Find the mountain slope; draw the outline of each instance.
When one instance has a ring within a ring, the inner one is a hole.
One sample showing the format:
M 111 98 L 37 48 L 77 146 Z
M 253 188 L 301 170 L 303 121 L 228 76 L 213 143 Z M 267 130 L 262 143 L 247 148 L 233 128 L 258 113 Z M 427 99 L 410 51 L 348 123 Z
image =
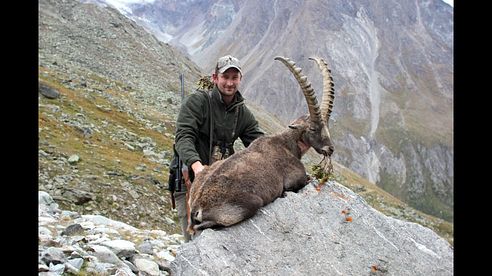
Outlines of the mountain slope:
M 58 98 L 39 97 L 39 189 L 51 193 L 63 209 L 86 213 L 102 214 L 137 226 L 155 227 L 176 233 L 179 229 L 173 220 L 175 215 L 171 210 L 168 192 L 164 189 L 167 185 L 167 165 L 171 156 L 170 151 L 173 139 L 175 117 L 179 109 L 179 72 L 186 74 L 185 89 L 191 91 L 193 78 L 198 79 L 199 73 L 197 66 L 173 48 L 159 41 L 115 10 L 92 4 L 83 4 L 76 1 L 54 1 L 44 0 L 39 2 L 39 75 L 40 91 L 51 90 Z
M 448 220 L 453 221 L 453 93 L 453 8 L 439 0 L 413 1 L 235 1 L 229 0 L 191 1 L 157 0 L 150 4 L 135 4 L 130 6 L 132 13 L 128 15 L 155 32 L 168 33 L 168 42 L 187 51 L 196 63 L 210 73 L 218 56 L 229 53 L 239 57 L 244 65 L 243 95 L 274 114 L 285 123 L 305 113 L 306 107 L 295 81 L 273 58 L 278 55 L 290 57 L 302 67 L 319 95 L 321 90 L 321 79 L 315 65 L 306 58 L 313 55 L 324 57 L 332 69 L 336 88 L 332 131 L 337 147 L 336 160 L 419 209 Z

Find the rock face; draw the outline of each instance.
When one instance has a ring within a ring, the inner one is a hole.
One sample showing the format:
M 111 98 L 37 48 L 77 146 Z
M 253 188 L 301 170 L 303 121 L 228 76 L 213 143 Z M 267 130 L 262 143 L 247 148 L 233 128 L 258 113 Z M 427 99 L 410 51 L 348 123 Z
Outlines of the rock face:
M 298 193 L 289 192 L 285 198 L 280 198 L 262 209 L 252 218 L 230 227 L 216 230 L 207 229 L 191 242 L 182 245 L 178 250 L 176 258 L 171 264 L 172 275 L 453 275 L 453 263 L 454 253 L 450 244 L 429 229 L 414 223 L 405 222 L 385 216 L 369 206 L 361 197 L 336 182 L 329 182 L 318 191 L 310 184 Z

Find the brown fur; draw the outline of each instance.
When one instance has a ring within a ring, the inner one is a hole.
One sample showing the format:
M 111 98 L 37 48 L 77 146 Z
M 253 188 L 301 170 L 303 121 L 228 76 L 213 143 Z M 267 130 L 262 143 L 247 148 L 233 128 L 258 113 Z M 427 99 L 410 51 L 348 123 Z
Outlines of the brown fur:
M 188 203 L 191 211 L 188 232 L 193 233 L 197 230 L 218 226 L 230 226 L 254 215 L 258 209 L 272 202 L 277 198 L 282 196 L 285 191 L 297 191 L 307 184 L 307 176 L 304 166 L 300 160 L 302 154 L 296 142 L 301 141 L 312 146 L 320 153 L 327 154 L 333 151 L 329 137 L 321 135 L 322 131 L 327 126 L 321 125 L 318 131 L 312 131 L 313 127 L 309 122 L 308 118 L 304 117 L 297 120 L 295 125 L 279 134 L 261 137 L 257 139 L 247 148 L 236 153 L 227 159 L 219 161 L 208 167 L 197 175 L 190 190 L 190 198 Z

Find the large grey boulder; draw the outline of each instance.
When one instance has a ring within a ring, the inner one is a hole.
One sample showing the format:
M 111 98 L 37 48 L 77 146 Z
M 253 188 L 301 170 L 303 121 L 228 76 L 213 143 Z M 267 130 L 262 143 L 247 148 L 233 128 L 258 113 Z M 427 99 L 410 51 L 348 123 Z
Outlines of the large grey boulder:
M 191 242 L 182 245 L 178 250 L 176 258 L 171 264 L 172 275 L 453 275 L 453 249 L 448 242 L 429 229 L 417 224 L 403 221 L 388 217 L 369 206 L 362 198 L 350 190 L 335 182 L 329 182 L 318 192 L 312 185 L 308 185 L 298 193 L 289 192 L 285 198 L 280 198 L 262 209 L 252 218 L 230 227 L 215 230 L 207 229 Z

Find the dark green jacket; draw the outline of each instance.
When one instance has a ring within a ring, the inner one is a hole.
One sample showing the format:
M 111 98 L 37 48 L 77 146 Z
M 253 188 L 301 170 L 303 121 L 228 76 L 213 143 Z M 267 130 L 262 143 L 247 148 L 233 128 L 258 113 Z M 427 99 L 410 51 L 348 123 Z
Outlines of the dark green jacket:
M 209 165 L 209 147 L 210 125 L 208 97 L 206 92 L 196 91 L 186 97 L 181 107 L 176 124 L 176 130 L 175 141 L 176 149 L 182 161 L 191 169 L 191 164 L 198 160 L 205 165 Z M 233 101 L 227 108 L 223 102 L 221 95 L 216 86 L 211 91 L 211 99 L 214 129 L 213 139 L 215 143 L 218 141 L 224 141 L 232 144 L 239 137 L 246 147 L 255 139 L 264 134 L 259 128 L 257 121 L 251 112 L 244 103 L 244 99 L 238 90 Z M 236 108 L 238 113 L 236 128 L 234 129 L 234 122 L 236 115 Z

